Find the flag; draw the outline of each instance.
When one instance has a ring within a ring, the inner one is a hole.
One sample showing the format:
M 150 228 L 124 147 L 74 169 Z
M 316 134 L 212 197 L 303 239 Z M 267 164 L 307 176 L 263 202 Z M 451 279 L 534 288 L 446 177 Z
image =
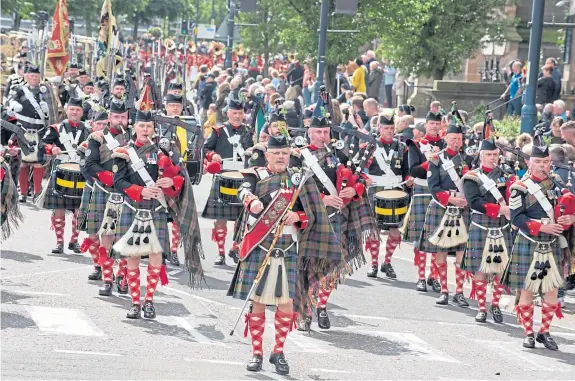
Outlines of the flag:
M 62 76 L 69 60 L 69 40 L 70 36 L 68 12 L 67 7 L 67 0 L 59 0 L 54 13 L 53 22 L 53 28 L 52 35 L 48 43 L 47 57 L 47 61 L 52 70 L 55 72 L 56 76 Z
M 101 57 L 107 55 L 111 47 L 112 42 L 117 30 L 116 24 L 116 20 L 112 13 L 112 9 L 111 0 L 105 0 L 101 10 L 101 16 L 99 32 L 98 39 L 98 55 Z
M 138 109 L 142 111 L 152 111 L 154 108 L 154 104 L 151 92 L 150 84 L 146 84 L 139 100 L 138 105 Z

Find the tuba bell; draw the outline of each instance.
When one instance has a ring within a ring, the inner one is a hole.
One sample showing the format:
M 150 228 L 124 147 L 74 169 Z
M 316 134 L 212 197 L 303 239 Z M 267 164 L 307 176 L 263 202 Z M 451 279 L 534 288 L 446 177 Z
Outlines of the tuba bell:
M 164 40 L 164 45 L 168 51 L 172 51 L 176 49 L 176 44 L 172 39 L 168 38 Z
M 209 52 L 215 56 L 219 56 L 223 54 L 224 50 L 224 44 L 216 41 L 213 41 L 211 44 Z
M 194 41 L 188 41 L 187 46 L 187 50 L 188 48 L 189 53 L 195 53 L 197 49 L 196 44 L 195 45 Z
M 289 53 L 287 58 L 290 63 L 296 60 L 296 57 L 297 53 Z

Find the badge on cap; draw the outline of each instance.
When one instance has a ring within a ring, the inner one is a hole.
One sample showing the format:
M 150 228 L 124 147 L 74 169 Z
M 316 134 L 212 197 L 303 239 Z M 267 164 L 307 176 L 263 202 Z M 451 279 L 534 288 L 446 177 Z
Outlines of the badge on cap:
M 41 91 L 39 92 L 46 93 L 47 91 L 47 87 L 45 86 L 40 86 L 39 90 Z
M 432 176 L 432 172 L 430 170 L 429 172 L 428 170 L 427 175 L 428 178 Z
M 339 150 L 340 150 L 344 149 L 345 145 L 344 141 L 342 140 L 337 140 L 337 142 L 335 144 L 335 148 Z
M 254 152 L 251 157 L 251 160 L 257 160 L 259 156 L 260 155 L 256 152 Z
M 112 172 L 115 173 L 118 171 L 118 165 L 114 164 L 112 168 Z
M 90 149 L 86 149 L 85 154 L 86 158 L 87 157 L 91 155 L 91 151 Z
M 300 136 L 296 136 L 294 140 L 295 145 L 298 146 L 304 146 L 306 142 L 304 137 Z

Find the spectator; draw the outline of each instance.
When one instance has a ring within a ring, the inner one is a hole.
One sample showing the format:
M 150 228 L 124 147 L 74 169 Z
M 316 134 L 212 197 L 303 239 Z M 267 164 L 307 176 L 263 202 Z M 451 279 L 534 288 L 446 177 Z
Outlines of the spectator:
M 298 93 L 296 86 L 290 86 L 286 92 L 286 96 L 285 97 L 286 101 L 293 101 L 293 107 L 296 113 L 297 113 L 297 117 L 301 119 L 303 115 L 303 108 L 301 105 Z M 296 126 L 291 126 L 294 127 L 298 127 Z
M 568 119 L 566 112 L 566 106 L 564 101 L 560 100 L 557 100 L 553 102 L 553 113 L 554 117 L 560 117 L 562 118 L 565 123 Z
M 366 87 L 369 88 L 369 76 L 371 72 L 373 67 L 372 67 L 371 63 L 376 61 L 375 56 L 375 54 L 373 50 L 368 50 L 365 55 L 362 55 L 362 59 L 366 70 Z M 377 98 L 378 95 L 373 98 Z
M 546 59 L 544 67 L 548 66 L 552 67 L 552 77 L 555 84 L 555 93 L 553 94 L 553 98 L 548 102 L 552 102 L 560 98 L 561 94 L 561 87 L 562 75 L 557 66 L 557 59 L 550 57 Z M 539 74 L 539 78 L 544 76 L 543 70 Z
M 379 105 L 376 99 L 372 98 L 369 98 L 363 101 L 363 110 L 364 110 L 367 117 L 370 118 L 379 114 Z
M 228 100 L 231 91 L 229 83 L 224 83 L 217 87 L 217 98 L 215 103 L 216 115 L 216 124 L 220 125 L 224 123 L 228 120 L 227 115 L 227 108 Z
M 366 114 L 363 108 L 364 99 L 361 97 L 353 96 L 350 102 L 352 109 L 352 114 L 355 121 L 359 128 L 363 128 L 369 123 L 369 118 Z
M 303 92 L 304 104 L 305 108 L 311 104 L 312 93 L 314 89 L 313 87 L 315 82 L 315 76 L 313 72 L 310 68 L 308 63 L 304 63 L 304 73 L 302 90 Z
M 278 70 L 274 69 L 272 70 L 271 71 L 271 75 L 272 79 L 271 82 L 274 86 L 277 91 L 280 82 Z
M 284 75 L 283 73 L 279 75 L 279 84 L 277 88 L 278 93 L 283 97 L 284 97 L 288 87 L 285 74 Z
M 383 70 L 379 67 L 379 63 L 376 61 L 371 61 L 370 66 L 370 70 L 368 82 L 367 94 L 368 98 L 374 98 L 377 102 L 380 92 L 380 88 L 384 75 Z
M 420 122 L 416 123 L 413 129 L 413 139 L 421 139 L 425 137 L 426 136 L 426 132 L 425 123 L 423 122 Z
M 332 110 L 331 120 L 333 124 L 333 125 L 340 126 L 342 123 L 343 119 L 343 115 L 338 101 L 334 99 L 331 100 Z
M 441 102 L 437 101 L 434 101 L 430 103 L 430 112 L 434 113 L 435 114 L 439 113 L 441 109 Z
M 561 126 L 562 126 L 564 122 L 562 118 L 558 117 L 555 117 L 551 123 L 550 130 L 550 132 L 546 135 L 551 137 L 550 145 L 551 144 L 562 144 L 565 142 L 564 141 L 561 136 Z
M 366 76 L 366 70 L 362 63 L 362 59 L 357 59 L 354 64 L 355 68 L 352 76 L 351 83 L 352 87 L 355 92 L 359 92 L 366 93 L 366 84 L 365 80 Z
M 337 99 L 340 104 L 346 103 L 347 99 L 346 98 L 346 93 L 349 89 L 350 90 L 349 84 L 346 78 L 345 82 L 340 83 L 340 94 Z
M 401 117 L 407 115 L 411 115 L 415 110 L 414 106 L 413 106 L 405 104 L 403 105 L 398 106 L 398 117 Z
M 542 76 L 538 80 L 537 85 L 536 102 L 540 104 L 544 104 L 552 102 L 557 98 L 555 98 L 556 88 L 556 84 L 552 76 L 553 67 L 549 65 L 542 66 Z
M 205 84 L 200 94 L 200 101 L 202 109 L 201 115 L 203 121 L 207 119 L 207 111 L 209 107 L 213 102 L 213 97 L 215 89 L 216 89 L 214 79 L 214 75 L 210 73 L 206 77 Z
M 399 118 L 396 127 L 396 132 L 400 137 L 401 141 L 405 142 L 408 139 L 414 139 L 414 133 L 413 129 L 414 119 L 412 115 L 406 115 Z
M 385 105 L 390 108 L 393 108 L 393 88 L 395 84 L 395 79 L 397 71 L 396 69 L 390 66 L 388 62 L 384 60 L 384 64 L 383 68 L 384 74 L 384 78 L 383 95 L 385 95 L 385 99 L 380 95 L 380 101 L 384 101 L 381 103 Z
M 303 85 L 304 69 L 299 62 L 297 60 L 292 63 L 289 66 L 287 75 L 287 79 L 290 86 L 300 85 L 300 89 Z
M 507 109 L 507 114 L 511 116 L 521 116 L 522 99 L 521 95 L 523 91 L 522 85 L 523 83 L 522 69 L 522 65 L 520 61 L 514 61 L 511 66 L 513 73 L 511 77 L 510 84 L 500 98 L 505 99 L 508 94 L 511 100 L 508 104 Z
M 296 102 L 292 100 L 286 100 L 282 106 L 285 111 L 285 117 L 287 126 L 296 128 L 300 127 L 301 123 L 300 115 L 298 113 L 296 109 Z
M 575 124 L 574 120 L 569 122 L 565 123 L 560 127 L 561 134 L 561 138 L 567 143 L 575 147 Z
M 209 137 L 213 129 L 216 125 L 216 108 L 214 104 L 211 104 L 207 113 L 207 117 L 206 121 L 203 126 L 204 130 L 204 136 L 205 138 Z

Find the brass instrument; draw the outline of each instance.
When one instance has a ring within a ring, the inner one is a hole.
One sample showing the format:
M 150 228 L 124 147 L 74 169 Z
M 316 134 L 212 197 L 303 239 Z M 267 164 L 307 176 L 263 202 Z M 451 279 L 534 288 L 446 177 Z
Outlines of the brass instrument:
M 243 44 L 239 43 L 241 44 L 234 45 L 234 52 L 239 56 L 244 56 L 245 54 L 245 50 L 243 46 Z
M 296 60 L 297 53 L 293 52 L 288 54 L 287 58 L 290 63 Z
M 164 45 L 167 51 L 172 51 L 176 49 L 176 44 L 172 39 L 168 38 L 164 40 Z
M 197 49 L 196 44 L 195 45 L 194 41 L 188 41 L 187 46 L 187 50 L 191 53 L 195 53 Z
M 209 51 L 209 53 L 213 54 L 215 56 L 219 56 L 223 54 L 224 52 L 225 47 L 223 43 L 215 41 L 214 40 L 211 44 Z

